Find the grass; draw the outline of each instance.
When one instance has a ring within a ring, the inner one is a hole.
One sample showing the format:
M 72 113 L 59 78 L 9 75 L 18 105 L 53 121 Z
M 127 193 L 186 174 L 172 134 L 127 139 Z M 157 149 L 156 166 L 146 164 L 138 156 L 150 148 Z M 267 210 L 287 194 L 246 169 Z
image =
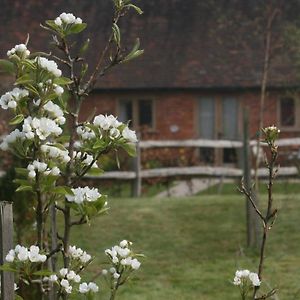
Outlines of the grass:
M 143 253 L 147 256 L 136 278 L 131 283 L 120 290 L 119 299 L 126 300 L 186 300 L 229 300 L 240 299 L 238 289 L 231 284 L 235 270 L 239 268 L 247 268 L 253 271 L 257 271 L 258 259 L 257 251 L 245 249 L 245 202 L 240 195 L 229 194 L 224 196 L 202 195 L 196 197 L 176 199 L 157 199 L 151 198 L 129 199 L 110 199 L 111 210 L 109 215 L 97 219 L 91 227 L 85 226 L 76 229 L 73 233 L 73 242 L 85 249 L 90 253 L 99 256 L 93 265 L 106 261 L 102 251 L 123 239 L 133 240 L 135 250 Z M 300 202 L 296 194 L 276 194 L 276 205 L 280 208 L 279 216 L 271 233 L 267 248 L 266 269 L 262 289 L 266 290 L 268 285 L 279 288 L 279 298 L 286 300 L 300 299 L 300 262 L 299 253 L 300 237 L 299 233 L 300 209 Z M 91 277 L 97 271 L 97 267 L 91 266 L 89 270 Z

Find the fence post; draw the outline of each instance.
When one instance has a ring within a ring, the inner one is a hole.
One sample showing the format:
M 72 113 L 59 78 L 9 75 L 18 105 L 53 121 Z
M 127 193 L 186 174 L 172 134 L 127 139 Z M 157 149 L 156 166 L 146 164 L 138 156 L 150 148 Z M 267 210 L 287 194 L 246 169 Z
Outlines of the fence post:
M 136 147 L 136 156 L 133 163 L 134 165 L 135 176 L 133 188 L 133 196 L 136 197 L 140 197 L 141 195 L 142 184 L 141 171 L 141 152 L 140 143 L 138 140 Z
M 0 224 L 1 228 L 0 239 L 0 245 L 1 249 L 0 260 L 1 266 L 4 262 L 5 258 L 9 250 L 13 248 L 13 220 L 12 203 L 3 201 L 0 201 Z M 12 272 L 7 272 L 1 271 L 1 300 L 14 300 L 14 276 Z
M 246 108 L 244 108 L 243 115 L 243 176 L 244 184 L 247 190 L 251 190 L 251 178 L 250 157 L 250 153 L 249 148 L 250 150 L 249 133 L 249 116 L 248 112 Z M 246 210 L 247 244 L 248 247 L 252 247 L 256 246 L 256 214 L 250 202 L 246 198 Z

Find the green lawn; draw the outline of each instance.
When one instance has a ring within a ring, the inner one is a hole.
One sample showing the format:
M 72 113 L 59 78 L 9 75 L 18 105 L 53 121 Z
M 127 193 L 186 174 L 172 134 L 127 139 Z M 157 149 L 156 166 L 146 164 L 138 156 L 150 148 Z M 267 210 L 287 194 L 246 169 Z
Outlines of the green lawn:
M 90 253 L 99 256 L 98 263 L 105 261 L 103 250 L 121 240 L 126 239 L 133 241 L 136 251 L 143 252 L 147 257 L 144 261 L 136 279 L 120 290 L 119 298 L 123 300 L 172 300 L 176 299 L 199 300 L 230 300 L 239 299 L 238 289 L 231 284 L 235 270 L 239 268 L 247 268 L 255 272 L 257 268 L 258 257 L 256 252 L 245 249 L 245 202 L 241 196 L 233 194 L 224 196 L 200 195 L 196 197 L 176 199 L 154 199 L 150 198 L 132 199 L 109 199 L 111 209 L 109 215 L 97 219 L 91 227 L 85 226 L 77 229 L 73 233 L 73 242 Z M 271 234 L 267 249 L 265 281 L 270 286 L 279 288 L 279 296 L 280 300 L 300 299 L 300 236 L 299 232 L 300 218 L 300 198 L 294 194 L 283 195 L 277 194 L 276 203 L 280 209 L 278 218 Z M 97 268 L 90 266 L 90 272 L 95 273 Z M 98 299 L 108 299 L 103 297 Z

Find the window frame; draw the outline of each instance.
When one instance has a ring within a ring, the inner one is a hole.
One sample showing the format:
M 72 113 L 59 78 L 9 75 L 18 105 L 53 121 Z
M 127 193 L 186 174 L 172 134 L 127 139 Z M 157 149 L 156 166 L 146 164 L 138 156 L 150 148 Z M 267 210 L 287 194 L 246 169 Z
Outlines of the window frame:
M 118 98 L 117 103 L 117 115 L 119 115 L 121 111 L 121 102 L 126 101 L 131 101 L 132 103 L 132 120 L 133 124 L 132 128 L 135 130 L 139 130 L 141 126 L 140 126 L 139 105 L 139 101 L 151 101 L 152 117 L 152 126 L 148 126 L 148 131 L 151 132 L 156 130 L 156 102 L 154 97 L 152 96 L 130 96 L 126 97 Z
M 282 95 L 278 97 L 277 106 L 277 122 L 279 127 L 281 131 L 291 132 L 300 130 L 300 118 L 298 117 L 300 113 L 300 100 L 299 98 L 295 96 L 286 95 Z M 294 99 L 295 103 L 295 122 L 293 126 L 282 125 L 281 120 L 281 101 L 285 98 L 290 98 Z

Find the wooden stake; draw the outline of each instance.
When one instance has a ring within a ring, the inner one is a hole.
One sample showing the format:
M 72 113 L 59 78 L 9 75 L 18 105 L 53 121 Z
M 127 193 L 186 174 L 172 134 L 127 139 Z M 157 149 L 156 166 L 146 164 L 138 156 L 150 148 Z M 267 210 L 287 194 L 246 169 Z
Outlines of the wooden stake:
M 0 236 L 0 245 L 1 249 L 0 260 L 1 266 L 5 261 L 5 257 L 9 251 L 9 250 L 13 248 L 13 220 L 12 203 L 8 202 L 0 201 L 0 226 L 1 231 Z M 1 300 L 14 300 L 14 276 L 12 272 L 7 272 L 1 271 Z

